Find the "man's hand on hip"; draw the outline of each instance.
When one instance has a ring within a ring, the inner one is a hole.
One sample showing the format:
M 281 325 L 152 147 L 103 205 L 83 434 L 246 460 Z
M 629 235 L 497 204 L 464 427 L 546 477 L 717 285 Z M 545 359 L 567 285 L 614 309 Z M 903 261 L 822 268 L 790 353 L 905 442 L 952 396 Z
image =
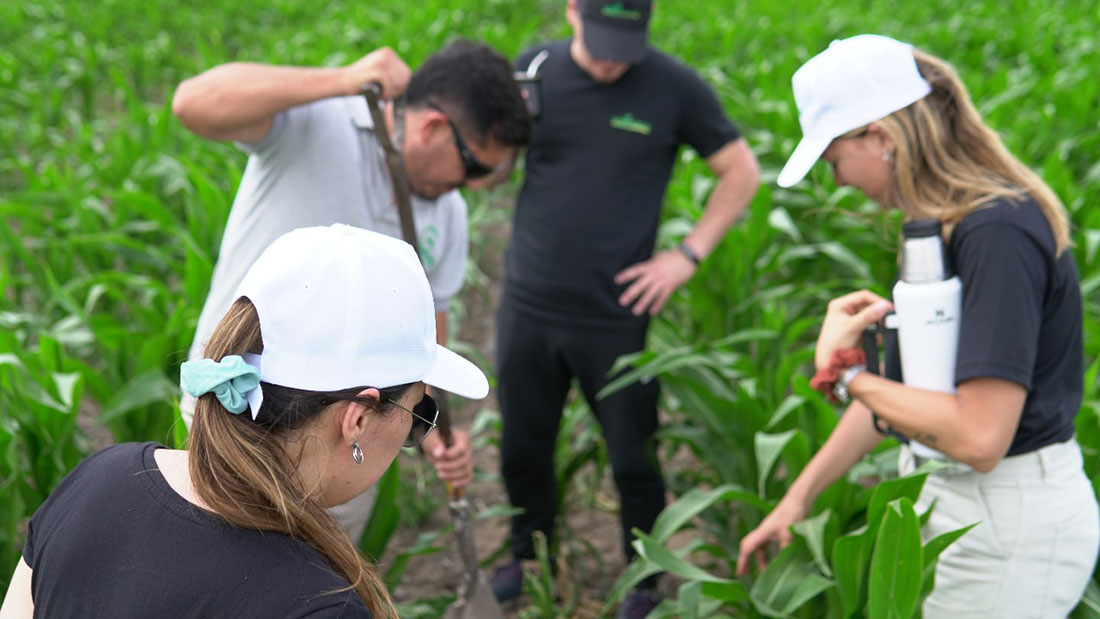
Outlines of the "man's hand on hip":
M 694 273 L 697 268 L 694 263 L 678 250 L 668 250 L 660 253 L 647 260 L 628 267 L 616 275 L 615 282 L 620 285 L 631 283 L 619 298 L 620 305 L 627 307 L 632 306 L 632 313 L 639 316 L 645 313 L 654 315 L 660 311 L 673 292 L 687 281 Z

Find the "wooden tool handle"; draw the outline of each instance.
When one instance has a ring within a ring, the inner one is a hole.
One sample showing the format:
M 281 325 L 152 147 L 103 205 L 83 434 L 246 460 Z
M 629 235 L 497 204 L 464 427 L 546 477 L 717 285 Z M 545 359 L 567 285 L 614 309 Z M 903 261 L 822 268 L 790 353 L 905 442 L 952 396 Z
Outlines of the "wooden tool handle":
M 392 141 L 379 102 L 382 91 L 381 83 L 371 81 L 362 90 L 373 122 L 375 135 L 384 151 L 386 164 L 390 174 L 393 187 L 394 198 L 398 211 L 402 237 L 419 253 L 419 245 L 412 211 L 410 191 L 400 147 Z M 401 115 L 395 113 L 395 123 L 402 122 L 396 117 Z
M 436 389 L 433 396 L 436 401 L 439 413 L 437 419 L 437 428 L 446 447 L 451 447 L 454 443 L 452 424 L 449 407 L 449 401 L 447 393 Z M 463 488 L 454 488 L 449 481 L 446 486 L 449 497 L 454 500 L 461 499 L 464 493 Z

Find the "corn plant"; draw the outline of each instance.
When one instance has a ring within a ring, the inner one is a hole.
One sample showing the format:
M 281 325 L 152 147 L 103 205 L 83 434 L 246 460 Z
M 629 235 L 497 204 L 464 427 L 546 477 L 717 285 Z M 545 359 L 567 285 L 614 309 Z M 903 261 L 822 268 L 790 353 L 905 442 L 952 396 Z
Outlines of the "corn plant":
M 335 66 L 381 45 L 392 45 L 413 67 L 454 35 L 484 40 L 511 57 L 530 43 L 568 35 L 561 0 L 504 0 L 369 4 L 336 0 L 323 12 L 300 0 L 273 3 L 190 3 L 48 0 L 0 3 L 0 227 L 0 583 L 5 586 L 31 512 L 89 448 L 75 418 L 106 426 L 117 440 L 183 441 L 175 407 L 178 364 L 186 353 L 217 255 L 221 233 L 246 157 L 230 145 L 207 142 L 184 132 L 168 110 L 174 84 L 214 64 L 235 60 Z M 652 43 L 699 68 L 744 132 L 761 162 L 766 183 L 743 220 L 653 325 L 649 350 L 624 362 L 632 377 L 657 376 L 665 383 L 663 407 L 673 417 L 660 434 L 665 451 L 687 448 L 699 464 L 668 472 L 670 490 L 697 505 L 696 488 L 728 491 L 675 528 L 696 532 L 692 544 L 669 551 L 710 576 L 687 577 L 669 611 L 689 616 L 781 610 L 820 587 L 794 614 L 811 617 L 820 604 L 845 612 L 844 600 L 870 600 L 868 581 L 849 599 L 833 551 L 839 546 L 876 549 L 873 526 L 857 541 L 875 491 L 850 478 L 837 483 L 819 498 L 809 531 L 822 524 L 825 543 L 808 531 L 782 559 L 811 584 L 795 596 L 767 598 L 767 579 L 726 582 L 740 535 L 756 524 L 835 424 L 836 412 L 806 386 L 805 375 L 821 309 L 827 298 L 860 286 L 884 292 L 894 277 L 898 213 L 883 214 L 848 188 L 834 188 L 822 165 L 797 189 L 768 187 L 800 134 L 788 82 L 795 68 L 835 38 L 873 31 L 908 40 L 955 63 L 990 125 L 1002 132 L 1007 145 L 1051 183 L 1070 209 L 1085 306 L 1086 393 L 1077 425 L 1090 478 L 1100 488 L 1100 409 L 1096 361 L 1100 348 L 1100 215 L 1094 205 L 1100 192 L 1099 138 L 1094 112 L 1100 89 L 1094 75 L 1100 56 L 1094 37 L 1100 18 L 1093 3 L 1068 0 L 992 2 L 748 2 L 663 3 L 652 21 Z M 568 412 L 559 469 L 564 505 L 592 509 L 606 457 L 583 406 Z M 669 189 L 659 246 L 672 248 L 693 223 L 713 182 L 702 160 L 685 150 Z M 479 248 L 483 226 L 507 218 L 502 201 L 471 199 L 472 245 Z M 366 547 L 377 553 L 389 538 L 397 501 L 388 494 Z M 882 479 L 892 476 L 888 443 L 856 472 Z M 639 540 L 650 567 L 663 560 L 664 529 Z M 412 602 L 402 616 L 435 616 L 448 598 Z M 913 521 L 899 494 L 882 510 L 903 529 Z M 1100 586 L 1093 586 L 1077 614 L 1100 617 Z M 410 554 L 441 544 L 427 533 Z M 395 560 L 388 578 L 396 582 L 404 564 Z M 485 286 L 483 274 L 471 268 L 469 282 Z
M 83 459 L 88 441 L 76 424 L 84 383 L 79 362 L 66 356 L 58 341 L 41 338 L 34 348 L 24 348 L 12 332 L 0 331 L 0 410 L 5 412 L 0 418 L 0 489 L 4 498 L 0 518 L 0 563 L 14 567 L 21 554 L 27 515 L 37 509 L 65 474 Z
M 688 560 L 693 554 L 704 554 L 725 563 L 725 571 L 732 571 L 735 560 L 728 555 L 717 555 L 700 540 L 672 552 L 664 545 L 677 530 L 720 501 L 740 501 L 758 506 L 763 502 L 752 493 L 727 484 L 709 491 L 691 490 L 663 512 L 650 534 L 637 530 L 635 545 L 640 557 L 617 584 L 610 600 L 615 601 L 640 579 L 660 571 L 683 578 L 678 598 L 665 601 L 656 612 L 656 617 L 687 617 L 712 616 L 723 610 L 736 616 L 786 617 L 796 613 L 817 596 L 825 594 L 830 608 L 822 614 L 839 616 L 904 617 L 913 615 L 921 598 L 931 591 L 935 562 L 941 552 L 971 527 L 960 528 L 922 544 L 919 527 L 928 514 L 918 515 L 913 506 L 924 480 L 924 473 L 877 485 L 871 493 L 862 525 L 843 535 L 837 535 L 837 520 L 830 507 L 794 527 L 796 541 L 777 554 L 750 588 L 730 577 L 715 574 Z

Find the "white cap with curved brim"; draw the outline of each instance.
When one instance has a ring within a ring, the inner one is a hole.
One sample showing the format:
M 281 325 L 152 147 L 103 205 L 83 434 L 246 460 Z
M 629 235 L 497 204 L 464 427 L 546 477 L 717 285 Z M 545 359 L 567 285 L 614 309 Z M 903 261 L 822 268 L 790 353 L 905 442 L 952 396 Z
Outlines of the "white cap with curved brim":
M 284 235 L 270 245 L 248 271 L 237 290 L 237 297 L 247 297 L 257 309 L 264 348 L 258 359 L 248 359 L 259 368 L 261 381 L 309 391 L 331 391 L 357 387 L 383 388 L 419 382 L 475 400 L 486 396 L 489 388 L 485 375 L 472 363 L 436 343 L 435 308 L 426 275 L 412 247 L 399 239 L 338 223 L 328 227 L 300 228 Z M 254 418 L 262 401 L 262 389 L 249 398 Z
M 919 100 L 931 92 L 931 88 L 919 73 L 911 45 L 880 35 L 865 34 L 833 41 L 828 48 L 812 58 L 794 73 L 792 84 L 803 137 L 779 175 L 776 183 L 782 187 L 790 187 L 802 179 L 835 138 L 876 121 Z

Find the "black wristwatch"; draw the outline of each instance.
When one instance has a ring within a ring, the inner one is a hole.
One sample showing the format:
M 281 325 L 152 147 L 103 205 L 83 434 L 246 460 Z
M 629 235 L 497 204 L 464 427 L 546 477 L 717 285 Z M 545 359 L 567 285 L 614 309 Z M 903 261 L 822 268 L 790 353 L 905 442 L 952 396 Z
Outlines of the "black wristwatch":
M 678 246 L 678 250 L 686 257 L 697 267 L 700 265 L 701 260 L 697 253 L 689 246 L 685 242 L 681 242 Z

